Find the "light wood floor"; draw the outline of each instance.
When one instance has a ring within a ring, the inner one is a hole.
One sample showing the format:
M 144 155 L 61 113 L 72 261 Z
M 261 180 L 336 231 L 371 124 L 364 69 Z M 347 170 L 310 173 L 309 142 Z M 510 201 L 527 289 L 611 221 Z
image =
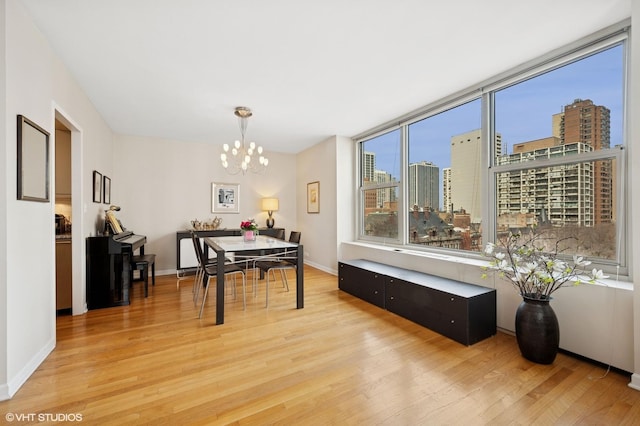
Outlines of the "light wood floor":
M 57 324 L 57 347 L 12 399 L 0 403 L 0 414 L 80 414 L 83 424 L 117 425 L 132 424 L 281 424 L 290 425 L 337 424 L 432 425 L 595 424 L 599 425 L 640 424 L 640 393 L 628 387 L 629 377 L 575 358 L 561 353 L 551 367 L 533 364 L 520 357 L 514 337 L 502 332 L 469 348 L 337 290 L 337 278 L 309 267 L 305 268 L 305 309 L 295 310 L 295 289 L 284 293 L 279 281 L 274 285 L 268 310 L 264 308 L 264 283 L 255 299 L 249 291 L 247 310 L 243 312 L 241 298 L 227 297 L 225 325 L 215 326 L 213 293 L 207 303 L 203 320 L 199 320 L 191 298 L 191 279 L 182 279 L 177 289 L 175 276 L 159 277 L 147 300 L 143 298 L 140 283 L 135 284 L 131 306 L 95 310 L 81 316 L 59 318 Z M 37 423 L 37 416 L 31 421 L 12 422 L 19 425 Z

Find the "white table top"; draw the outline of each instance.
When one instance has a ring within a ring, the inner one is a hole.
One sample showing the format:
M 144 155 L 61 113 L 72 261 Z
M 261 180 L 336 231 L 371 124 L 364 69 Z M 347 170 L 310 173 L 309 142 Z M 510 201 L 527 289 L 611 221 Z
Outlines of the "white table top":
M 280 249 L 285 249 L 294 248 L 298 246 L 297 244 L 266 236 L 258 235 L 255 241 L 244 241 L 243 236 L 204 237 L 208 240 L 214 243 L 227 252 L 237 252 L 255 250 Z

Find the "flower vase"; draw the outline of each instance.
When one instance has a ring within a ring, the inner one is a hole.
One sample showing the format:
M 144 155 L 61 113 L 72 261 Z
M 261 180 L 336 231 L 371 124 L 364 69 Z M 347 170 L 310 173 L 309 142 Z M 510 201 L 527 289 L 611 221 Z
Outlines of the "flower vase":
M 532 298 L 525 295 L 522 302 L 517 309 L 515 323 L 517 342 L 522 355 L 529 360 L 541 364 L 549 364 L 553 363 L 559 348 L 559 326 L 557 318 L 550 304 L 551 298 L 541 299 Z
M 245 242 L 254 241 L 256 240 L 256 237 L 257 231 L 249 230 L 242 230 L 243 239 Z

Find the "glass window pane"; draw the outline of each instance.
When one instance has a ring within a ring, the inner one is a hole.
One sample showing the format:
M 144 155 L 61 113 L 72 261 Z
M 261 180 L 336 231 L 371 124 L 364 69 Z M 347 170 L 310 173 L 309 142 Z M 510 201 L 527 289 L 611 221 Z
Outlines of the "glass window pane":
M 399 129 L 376 137 L 361 143 L 361 175 L 361 185 L 366 186 L 385 182 L 398 181 L 400 176 L 400 130 Z
M 398 216 L 397 201 L 384 201 L 381 205 L 381 200 L 389 199 L 390 200 L 397 200 L 397 187 L 390 187 L 379 189 L 366 189 L 363 191 L 364 197 L 364 235 L 375 237 L 398 239 Z
M 481 185 L 483 169 L 481 163 L 482 142 L 481 133 L 481 100 L 477 99 L 412 124 L 408 127 L 408 151 L 409 155 L 408 174 L 408 239 L 410 243 L 431 246 L 464 250 L 478 250 L 480 246 L 482 204 L 485 198 Z
M 566 254 L 578 254 L 593 259 L 597 258 L 611 260 L 615 260 L 617 243 L 615 222 L 616 206 L 612 192 L 616 184 L 615 174 L 616 164 L 615 160 L 600 160 L 590 162 L 535 168 L 497 174 L 496 180 L 498 212 L 497 223 L 498 236 L 505 235 L 510 231 L 516 233 L 524 231 L 542 233 L 551 241 L 564 238 L 563 247 Z

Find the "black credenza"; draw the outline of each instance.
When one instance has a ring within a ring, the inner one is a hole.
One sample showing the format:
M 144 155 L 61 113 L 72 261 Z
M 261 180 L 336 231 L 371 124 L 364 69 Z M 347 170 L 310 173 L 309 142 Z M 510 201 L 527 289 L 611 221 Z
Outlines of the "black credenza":
M 366 260 L 358 259 L 339 262 L 339 288 L 366 301 L 426 327 L 465 345 L 470 345 L 496 334 L 496 290 L 435 276 Z
M 196 269 L 197 263 L 193 246 L 192 241 L 182 241 L 187 239 L 191 239 L 191 230 L 184 230 L 176 232 L 176 270 L 178 275 L 185 274 L 192 272 Z M 201 230 L 195 231 L 200 238 L 209 237 L 232 236 L 242 236 L 240 228 L 236 229 Z M 276 237 L 279 232 L 284 232 L 285 228 L 277 228 L 258 228 L 259 235 L 265 235 L 271 237 Z M 183 252 L 186 248 L 188 255 Z

